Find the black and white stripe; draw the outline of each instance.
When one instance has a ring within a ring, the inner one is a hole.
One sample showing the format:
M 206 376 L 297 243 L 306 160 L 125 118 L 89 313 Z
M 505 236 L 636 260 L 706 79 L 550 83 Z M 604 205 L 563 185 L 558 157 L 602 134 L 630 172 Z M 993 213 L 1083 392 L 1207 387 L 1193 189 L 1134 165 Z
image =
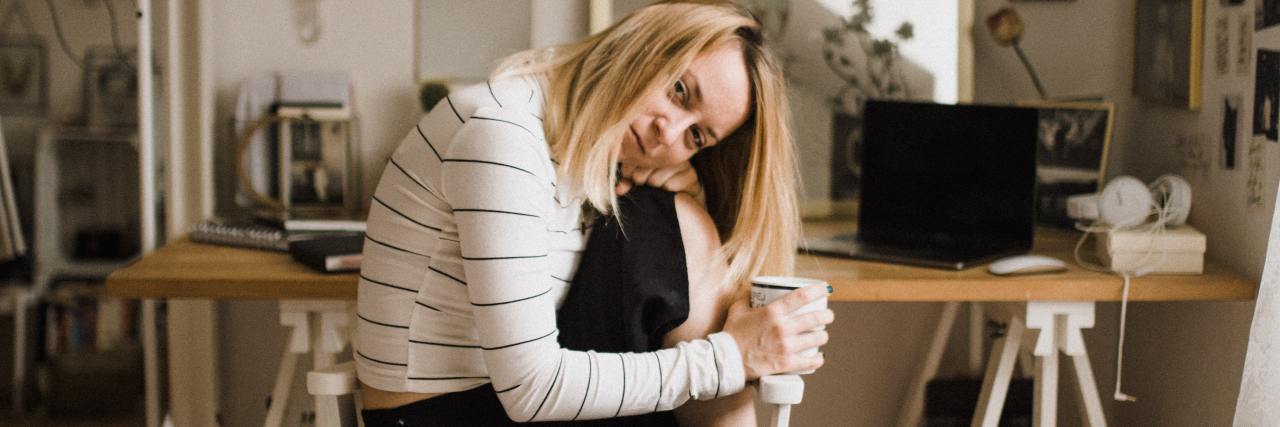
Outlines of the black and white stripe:
M 544 421 L 619 416 L 677 406 L 690 396 L 711 398 L 741 387 L 741 360 L 726 345 L 701 339 L 646 356 L 567 351 L 559 348 L 553 301 L 560 302 L 572 281 L 586 239 L 580 200 L 558 192 L 555 162 L 546 145 L 541 122 L 545 98 L 529 79 L 490 81 L 451 93 L 406 134 L 377 188 L 368 220 L 366 255 L 360 277 L 356 346 L 359 381 L 383 390 L 434 393 L 460 391 L 493 382 L 504 402 L 518 402 L 512 419 Z M 657 375 L 660 381 L 637 381 Z

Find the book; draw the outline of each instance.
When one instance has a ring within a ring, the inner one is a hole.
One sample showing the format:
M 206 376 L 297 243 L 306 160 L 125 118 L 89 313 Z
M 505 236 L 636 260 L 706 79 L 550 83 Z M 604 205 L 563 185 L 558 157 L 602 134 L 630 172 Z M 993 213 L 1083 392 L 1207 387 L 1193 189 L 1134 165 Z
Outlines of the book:
M 1203 274 L 1204 256 L 1203 252 L 1176 252 L 1172 251 L 1164 253 L 1160 250 L 1153 250 L 1149 254 L 1145 251 L 1137 252 L 1121 252 L 1111 253 L 1099 250 L 1098 255 L 1101 261 L 1115 271 L 1135 271 L 1141 269 L 1146 269 L 1153 273 L 1176 274 Z
M 291 234 L 301 232 L 332 232 L 363 233 L 367 227 L 365 219 L 368 213 L 362 212 L 346 213 L 336 210 L 297 211 L 288 213 L 284 213 L 264 210 L 255 212 L 255 216 L 262 221 L 280 228 Z
M 1206 241 L 1205 235 L 1191 226 L 1168 227 L 1162 234 L 1144 230 L 1118 230 L 1104 233 L 1098 238 L 1095 250 L 1099 259 L 1114 271 L 1134 271 L 1142 269 L 1154 273 L 1181 274 L 1202 274 Z
M 1159 252 L 1166 249 L 1171 252 L 1204 252 L 1206 247 L 1206 236 L 1191 226 L 1184 225 L 1165 229 L 1163 233 L 1156 233 L 1140 229 L 1136 230 L 1120 230 L 1103 233 L 1097 241 L 1098 251 L 1113 252 L 1140 252 L 1144 253 L 1149 250 Z
M 357 234 L 340 234 L 319 236 L 306 239 L 289 241 L 289 252 L 295 260 L 319 271 L 328 273 L 354 271 L 359 270 L 361 265 L 364 240 L 364 233 Z
M 288 251 L 288 242 L 286 230 L 261 223 L 249 218 L 229 217 L 216 217 L 197 224 L 192 227 L 188 236 L 192 241 L 203 243 L 283 251 Z

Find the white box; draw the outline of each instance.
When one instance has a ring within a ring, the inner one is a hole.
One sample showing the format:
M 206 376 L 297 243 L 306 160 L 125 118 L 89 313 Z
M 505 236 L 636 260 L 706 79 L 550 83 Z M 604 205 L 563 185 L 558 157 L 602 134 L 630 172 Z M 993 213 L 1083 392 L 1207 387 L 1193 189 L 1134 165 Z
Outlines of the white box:
M 1180 226 L 1167 228 L 1163 233 L 1155 233 L 1144 230 L 1123 230 L 1104 233 L 1097 239 L 1096 252 L 1101 261 L 1115 271 L 1134 271 L 1145 268 L 1152 273 L 1181 274 L 1202 274 L 1206 239 L 1204 235 L 1190 226 Z

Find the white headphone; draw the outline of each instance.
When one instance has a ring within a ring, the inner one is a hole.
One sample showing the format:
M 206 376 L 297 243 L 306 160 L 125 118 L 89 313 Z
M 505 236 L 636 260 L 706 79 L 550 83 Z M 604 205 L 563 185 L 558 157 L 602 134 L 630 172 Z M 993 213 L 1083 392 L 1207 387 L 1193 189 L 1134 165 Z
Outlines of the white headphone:
M 1173 174 L 1166 174 L 1158 178 L 1149 185 L 1131 176 L 1120 176 L 1110 181 L 1103 190 L 1098 200 L 1098 215 L 1104 222 L 1117 229 L 1127 229 L 1143 224 L 1153 213 L 1157 215 L 1156 225 L 1178 226 L 1184 224 L 1190 211 L 1191 203 L 1191 188 L 1185 179 Z

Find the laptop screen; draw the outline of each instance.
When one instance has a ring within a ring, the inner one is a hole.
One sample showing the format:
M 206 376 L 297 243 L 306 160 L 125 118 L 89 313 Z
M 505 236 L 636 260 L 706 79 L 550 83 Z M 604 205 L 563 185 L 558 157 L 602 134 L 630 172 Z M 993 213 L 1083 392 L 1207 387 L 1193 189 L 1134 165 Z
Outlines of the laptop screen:
M 1030 247 L 1033 239 L 1035 164 L 1038 114 L 1032 108 L 877 101 L 869 101 L 865 112 L 858 232 L 861 240 L 873 243 L 914 244 L 953 248 Z

